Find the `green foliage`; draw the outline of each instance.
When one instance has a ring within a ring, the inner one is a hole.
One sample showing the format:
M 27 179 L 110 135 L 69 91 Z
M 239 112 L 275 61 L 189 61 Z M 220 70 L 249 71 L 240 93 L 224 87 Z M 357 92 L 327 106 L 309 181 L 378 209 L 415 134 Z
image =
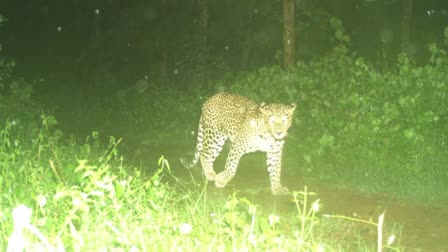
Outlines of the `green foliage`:
M 326 176 L 338 176 L 342 173 L 355 178 L 363 177 L 363 183 L 370 181 L 380 188 L 387 184 L 398 186 L 392 191 L 414 191 L 417 186 L 422 194 L 437 198 L 443 196 L 447 189 L 444 182 L 448 177 L 446 166 L 447 157 L 448 129 L 447 125 L 448 64 L 445 52 L 434 44 L 430 45 L 431 65 L 417 66 L 404 55 L 400 55 L 395 69 L 384 72 L 379 72 L 362 58 L 357 58 L 346 54 L 350 39 L 344 34 L 337 19 L 331 21 L 337 32 L 335 36 L 340 43 L 333 52 L 325 57 L 306 63 L 298 62 L 295 69 L 288 71 L 283 70 L 277 66 L 262 68 L 256 72 L 242 76 L 232 83 L 223 83 L 230 91 L 249 96 L 259 101 L 263 100 L 287 103 L 296 102 L 298 106 L 296 113 L 296 125 L 291 128 L 290 139 L 296 143 L 295 153 L 301 153 L 303 159 L 294 161 L 303 163 L 310 170 L 315 170 Z
M 25 136 L 16 130 L 17 125 L 7 121 L 0 132 L 0 182 L 2 200 L 0 206 L 0 249 L 39 251 L 46 250 L 69 251 L 91 251 L 117 249 L 128 250 L 173 250 L 192 251 L 209 249 L 222 251 L 233 250 L 263 250 L 320 251 L 324 248 L 331 250 L 332 243 L 316 235 L 327 228 L 319 229 L 318 213 L 319 209 L 317 200 L 310 204 L 308 198 L 312 195 L 306 191 L 294 193 L 295 210 L 291 216 L 275 213 L 265 213 L 262 208 L 235 192 L 228 197 L 208 189 L 199 190 L 195 184 L 185 182 L 174 176 L 167 160 L 163 157 L 159 158 L 158 169 L 149 176 L 144 176 L 141 168 L 130 168 L 116 150 L 120 141 L 111 137 L 107 147 L 98 142 L 98 132 L 94 132 L 82 142 L 61 138 L 62 134 L 55 128 L 56 120 L 51 116 L 41 115 L 41 128 Z M 339 242 L 337 248 L 370 248 L 363 245 Z
M 228 197 L 183 181 L 174 176 L 167 160 L 161 156 L 156 171 L 150 176 L 144 176 L 146 167 L 131 168 L 119 154 L 117 147 L 120 141 L 111 136 L 105 147 L 98 132 L 94 132 L 83 141 L 71 138 L 65 138 L 54 117 L 41 113 L 38 104 L 32 100 L 32 87 L 20 80 L 10 80 L 10 72 L 14 63 L 1 65 L 0 76 L 0 117 L 4 119 L 0 123 L 0 249 L 21 244 L 28 250 L 50 249 L 84 251 L 115 249 L 130 250 L 216 250 L 220 251 L 235 250 L 253 251 L 276 250 L 306 251 L 375 250 L 375 246 L 361 240 L 336 242 L 325 237 L 326 230 L 336 231 L 340 225 L 329 224 L 318 215 L 319 201 L 310 204 L 308 191 L 293 193 L 295 210 L 291 216 L 275 212 L 264 212 L 262 208 L 235 192 Z M 233 92 L 249 96 L 258 101 L 293 102 L 298 104 L 295 123 L 290 135 L 292 150 L 301 157 L 294 161 L 322 174 L 351 176 L 352 174 L 364 176 L 364 180 L 374 177 L 374 183 L 388 183 L 415 189 L 427 186 L 428 192 L 446 196 L 447 133 L 447 60 L 445 51 L 434 44 L 429 47 L 432 56 L 430 65 L 418 66 L 404 56 L 400 56 L 396 69 L 380 73 L 363 59 L 349 55 L 350 38 L 345 34 L 340 21 L 332 18 L 331 25 L 335 31 L 335 48 L 331 54 L 307 63 L 299 62 L 293 70 L 285 71 L 278 67 L 265 67 L 238 77 L 232 82 L 221 81 L 218 86 Z M 78 119 L 85 119 L 114 116 L 113 122 L 123 123 L 115 129 L 121 132 L 130 131 L 139 138 L 147 137 L 156 143 L 163 143 L 169 135 L 175 138 L 188 132 L 191 125 L 196 126 L 201 104 L 211 91 L 186 90 L 182 93 L 172 87 L 153 87 L 146 93 L 132 92 L 123 103 L 108 97 L 78 115 Z M 28 229 L 31 233 L 21 236 L 22 229 Z
M 91 122 L 96 128 L 100 124 L 113 131 L 104 134 L 118 134 L 128 141 L 133 140 L 146 145 L 183 145 L 182 140 L 196 141 L 190 134 L 196 131 L 202 102 L 216 91 L 227 91 L 247 96 L 257 101 L 289 103 L 293 102 L 298 105 L 295 115 L 295 122 L 288 137 L 285 161 L 312 172 L 311 176 L 346 179 L 375 190 L 399 191 L 405 194 L 416 191 L 420 194 L 436 198 L 443 197 L 448 189 L 444 182 L 447 178 L 447 101 L 447 57 L 444 49 L 434 44 L 430 45 L 431 64 L 420 66 L 404 55 L 399 55 L 396 65 L 386 71 L 376 69 L 372 64 L 350 52 L 350 40 L 338 19 L 331 19 L 330 24 L 334 31 L 334 50 L 323 57 L 306 62 L 299 61 L 294 68 L 286 71 L 277 66 L 263 67 L 253 72 L 237 74 L 234 78 L 224 78 L 215 84 L 216 88 L 204 90 L 182 88 L 166 82 L 148 81 L 148 88 L 143 92 L 133 90 L 126 93 L 123 99 L 108 95 L 88 103 L 87 109 L 78 113 L 72 121 Z M 131 145 L 132 153 L 141 153 Z
M 345 34 L 342 24 L 342 21 L 334 17 L 330 19 L 330 22 L 332 27 L 335 31 L 335 36 L 334 36 L 336 40 L 342 43 L 344 43 L 348 45 L 350 42 L 350 38 L 349 36 Z
M 40 106 L 31 97 L 33 89 L 33 85 L 27 83 L 22 79 L 15 79 L 11 77 L 15 66 L 15 61 L 8 61 L 2 58 L 0 61 L 0 118 L 7 118 L 21 127 L 21 128 L 28 123 L 34 123 L 39 115 Z M 32 127 L 26 128 L 31 129 Z
M 224 79 L 215 84 L 218 91 L 227 91 L 247 96 L 257 101 L 289 103 L 293 102 L 298 105 L 293 126 L 287 144 L 295 146 L 288 148 L 296 159 L 288 161 L 289 154 L 285 154 L 286 162 L 293 162 L 307 170 L 316 172 L 314 176 L 345 178 L 360 183 L 367 183 L 372 190 L 383 190 L 400 191 L 405 194 L 417 190 L 420 194 L 436 198 L 442 197 L 448 189 L 443 182 L 448 176 L 446 171 L 447 125 L 447 58 L 445 51 L 434 44 L 430 45 L 431 64 L 419 66 L 404 55 L 400 55 L 395 66 L 387 71 L 379 71 L 364 59 L 349 53 L 350 41 L 338 19 L 331 19 L 331 25 L 335 32 L 334 50 L 324 57 L 307 62 L 298 62 L 295 68 L 286 71 L 277 66 L 264 67 L 252 72 L 239 74 L 233 79 Z M 104 105 L 98 106 L 97 110 L 90 108 L 91 115 L 103 114 L 109 118 L 115 116 L 123 127 L 116 132 L 139 133 L 136 137 L 155 144 L 170 141 L 179 144 L 179 136 L 185 139 L 196 130 L 202 102 L 212 94 L 212 90 L 185 90 L 181 92 L 169 85 L 159 89 L 157 83 L 151 83 L 147 93 L 130 92 L 124 103 L 110 104 L 110 112 L 102 113 Z

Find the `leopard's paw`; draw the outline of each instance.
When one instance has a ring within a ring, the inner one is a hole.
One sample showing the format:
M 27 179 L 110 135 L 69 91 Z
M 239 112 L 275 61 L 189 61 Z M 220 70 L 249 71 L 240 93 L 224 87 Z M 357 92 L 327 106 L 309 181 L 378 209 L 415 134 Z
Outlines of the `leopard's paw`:
M 215 180 L 217 176 L 215 172 L 213 171 L 208 171 L 204 170 L 204 172 L 203 170 L 204 174 L 206 177 L 208 181 L 213 181 Z
M 271 190 L 273 195 L 285 195 L 290 193 L 288 188 L 286 187 L 275 187 L 277 188 L 272 188 Z
M 215 181 L 215 186 L 219 188 L 221 188 L 225 187 L 225 186 L 229 180 L 227 178 L 225 174 L 225 173 L 222 172 L 217 175 L 216 174 Z

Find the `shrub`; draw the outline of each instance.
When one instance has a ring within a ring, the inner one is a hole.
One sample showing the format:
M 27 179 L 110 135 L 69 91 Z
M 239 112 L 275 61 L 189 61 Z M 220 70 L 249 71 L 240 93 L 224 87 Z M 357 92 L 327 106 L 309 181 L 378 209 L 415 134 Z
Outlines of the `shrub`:
M 330 54 L 323 58 L 313 60 L 308 63 L 299 62 L 293 70 L 286 71 L 276 66 L 262 68 L 255 72 L 242 76 L 232 83 L 226 82 L 219 83 L 234 92 L 249 96 L 258 101 L 264 100 L 287 103 L 296 102 L 298 106 L 295 116 L 296 125 L 292 127 L 290 137 L 297 147 L 294 151 L 302 156 L 297 162 L 332 176 L 343 173 L 353 177 L 365 176 L 381 179 L 386 183 L 404 185 L 403 177 L 409 178 L 409 190 L 420 181 L 426 181 L 425 186 L 439 185 L 439 189 L 445 188 L 442 181 L 448 178 L 446 170 L 448 133 L 447 119 L 448 109 L 446 98 L 448 91 L 448 64 L 445 51 L 434 45 L 429 46 L 432 54 L 430 65 L 418 66 L 404 55 L 400 55 L 396 67 L 386 72 L 379 72 L 363 59 L 348 55 L 342 43 Z M 427 164 L 431 164 L 430 170 Z

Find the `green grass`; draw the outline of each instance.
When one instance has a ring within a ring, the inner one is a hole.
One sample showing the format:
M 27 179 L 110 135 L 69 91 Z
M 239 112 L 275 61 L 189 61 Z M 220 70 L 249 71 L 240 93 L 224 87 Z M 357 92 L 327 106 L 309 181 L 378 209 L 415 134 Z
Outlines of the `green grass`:
M 48 111 L 64 104 L 64 109 L 57 110 L 62 129 L 84 136 L 95 129 L 103 135 L 118 135 L 124 137 L 124 146 L 128 151 L 126 157 L 132 165 L 150 162 L 147 157 L 152 156 L 151 163 L 166 150 L 175 150 L 174 161 L 189 151 L 193 151 L 196 139 L 191 133 L 197 130 L 201 106 L 204 101 L 219 89 L 247 96 L 257 101 L 289 103 L 296 102 L 297 108 L 293 124 L 286 142 L 284 170 L 291 174 L 300 169 L 302 177 L 335 183 L 365 191 L 396 194 L 404 198 L 412 198 L 431 203 L 448 203 L 448 147 L 448 107 L 446 103 L 448 91 L 448 58 L 443 46 L 429 45 L 430 61 L 427 65 L 417 65 L 403 54 L 399 56 L 394 66 L 388 61 L 389 68 L 376 69 L 372 63 L 356 56 L 343 40 L 332 53 L 308 62 L 299 62 L 287 72 L 278 66 L 265 66 L 255 71 L 231 74 L 219 81 L 213 82 L 210 88 L 200 88 L 180 76 L 159 82 L 152 79 L 146 92 L 140 93 L 132 88 L 120 99 L 116 97 L 120 90 L 82 90 L 82 94 L 97 94 L 87 96 L 46 92 L 35 95 L 46 102 Z M 1 102 L 6 104 L 8 114 L 24 114 L 28 109 L 15 105 L 30 102 L 30 90 L 15 84 L 11 97 Z M 66 100 L 68 96 L 73 97 L 72 104 Z M 83 87 L 73 80 L 73 86 Z M 53 97 L 60 97 L 61 101 L 55 101 Z
M 305 189 L 282 199 L 271 197 L 272 202 L 284 200 L 289 207 L 281 211 L 265 208 L 256 204 L 242 193 L 234 190 L 218 190 L 206 183 L 180 179 L 174 175 L 167 160 L 161 156 L 156 167 L 129 167 L 117 150 L 120 140 L 110 139 L 107 145 L 100 144 L 97 132 L 82 141 L 63 138 L 61 132 L 55 129 L 54 118 L 43 116 L 40 129 L 25 133 L 16 129 L 21 126 L 7 121 L 0 130 L 2 139 L 0 146 L 1 164 L 0 177 L 1 183 L 0 226 L 0 250 L 24 248 L 28 251 L 36 251 L 44 248 L 60 251 L 97 251 L 114 249 L 118 251 L 336 251 L 376 251 L 379 225 L 374 221 L 340 216 L 321 215 L 318 197 Z M 400 245 L 394 242 L 389 246 L 385 240 L 391 235 L 399 236 L 399 230 L 390 229 L 386 223 L 380 232 L 385 238 L 381 243 L 383 247 L 399 251 Z M 152 170 L 149 176 L 145 175 L 144 169 Z
M 430 45 L 431 63 L 420 67 L 402 55 L 395 67 L 381 72 L 363 59 L 355 57 L 342 42 L 330 55 L 305 63 L 299 61 L 295 68 L 285 71 L 276 66 L 262 68 L 250 73 L 236 74 L 215 84 L 215 88 L 196 89 L 194 84 L 182 83 L 184 91 L 179 89 L 180 77 L 170 84 L 154 82 L 146 93 L 131 92 L 120 102 L 111 89 L 101 96 L 76 97 L 69 103 L 67 94 L 45 92 L 36 94 L 50 111 L 59 111 L 64 132 L 57 128 L 55 118 L 41 114 L 41 104 L 36 102 L 30 85 L 21 81 L 0 85 L 9 87 L 9 94 L 0 98 L 0 127 L 0 250 L 23 243 L 32 251 L 44 246 L 70 251 L 82 251 L 111 249 L 138 251 L 170 250 L 175 251 L 285 251 L 377 251 L 380 233 L 382 247 L 392 251 L 403 250 L 400 241 L 401 227 L 396 223 L 377 224 L 381 221 L 364 218 L 324 215 L 317 207 L 319 196 L 303 190 L 284 198 L 263 195 L 265 204 L 260 204 L 258 188 L 238 191 L 232 189 L 218 190 L 202 181 L 177 176 L 178 164 L 172 161 L 172 168 L 163 157 L 156 163 L 162 149 L 168 149 L 175 159 L 185 154 L 186 146 L 193 151 L 195 138 L 190 133 L 196 131 L 202 102 L 218 89 L 248 96 L 257 101 L 297 103 L 298 107 L 284 152 L 284 172 L 294 174 L 294 168 L 306 179 L 333 183 L 363 191 L 392 193 L 405 197 L 414 197 L 424 202 L 448 202 L 447 170 L 447 116 L 446 96 L 448 92 L 448 59 L 445 51 L 434 45 Z M 389 246 L 387 241 L 393 234 L 397 238 Z M 103 136 L 124 135 L 124 140 Z M 57 105 L 53 97 L 65 97 Z M 77 137 L 66 136 L 69 131 L 77 133 Z M 55 110 L 63 102 L 65 110 Z M 82 94 L 92 92 L 96 90 L 83 90 Z M 127 149 L 124 156 L 120 148 Z

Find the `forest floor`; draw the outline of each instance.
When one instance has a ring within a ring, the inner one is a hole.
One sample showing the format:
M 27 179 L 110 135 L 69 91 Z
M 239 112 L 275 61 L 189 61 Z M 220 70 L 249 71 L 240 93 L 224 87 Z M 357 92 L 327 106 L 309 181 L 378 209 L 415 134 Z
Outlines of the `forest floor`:
M 378 222 L 378 216 L 385 212 L 385 226 L 399 226 L 402 232 L 395 235 L 399 243 L 406 248 L 406 251 L 430 251 L 443 252 L 448 251 L 448 206 L 443 204 L 429 203 L 406 198 L 388 193 L 376 193 L 366 192 L 348 185 L 325 183 L 309 174 L 302 176 L 298 173 L 288 174 L 288 168 L 282 172 L 282 183 L 291 190 L 302 191 L 306 185 L 308 191 L 315 193 L 314 199 L 318 199 L 321 206 L 320 214 L 322 219 L 326 216 L 345 216 Z M 272 196 L 269 190 L 269 180 L 265 165 L 264 154 L 249 154 L 242 158 L 235 176 L 224 189 L 215 189 L 213 184 L 207 189 L 212 191 L 217 190 L 231 195 L 233 189 L 266 211 L 289 213 L 294 210 L 291 203 L 291 198 L 277 197 Z M 185 157 L 185 153 L 190 153 L 194 150 L 194 146 L 188 146 L 179 139 L 177 144 L 171 139 L 161 144 L 143 144 L 139 141 L 129 141 L 123 140 L 123 153 L 126 159 L 137 166 L 141 165 L 150 173 L 153 168 L 157 167 L 157 159 L 163 155 L 169 162 L 175 176 L 186 181 L 194 179 L 196 183 L 202 181 L 201 169 L 199 166 L 189 170 L 185 169 L 179 161 L 179 157 Z M 219 172 L 224 167 L 226 152 L 224 151 L 215 162 L 215 171 Z M 365 238 L 370 239 L 376 237 L 371 228 L 365 228 Z M 350 236 L 350 226 L 345 234 L 333 234 L 334 239 Z
M 287 171 L 283 171 L 281 182 L 291 190 L 302 191 L 307 187 L 307 191 L 315 193 L 312 200 L 318 199 L 321 207 L 320 214 L 321 218 L 342 216 L 378 222 L 378 216 L 385 212 L 385 226 L 398 226 L 401 233 L 395 235 L 399 243 L 406 248 L 406 251 L 437 251 L 441 252 L 448 251 L 448 206 L 408 199 L 388 193 L 374 193 L 364 192 L 358 189 L 340 185 L 324 183 L 313 178 L 304 178 L 296 174 L 288 176 Z M 269 181 L 264 162 L 264 155 L 250 154 L 248 158 L 243 157 L 234 178 L 223 191 L 231 195 L 233 189 L 239 191 L 239 195 L 246 197 L 264 210 L 285 213 L 295 210 L 291 202 L 291 198 L 279 197 L 272 196 L 269 190 Z M 202 182 L 201 167 L 196 167 L 190 171 L 182 167 L 178 161 L 179 153 L 185 153 L 186 149 L 164 146 L 164 151 L 158 150 L 159 154 L 163 154 L 170 162 L 173 173 L 181 179 L 190 180 L 194 179 L 198 182 Z M 215 163 L 215 170 L 219 171 L 224 166 L 225 160 L 225 154 L 220 156 Z M 372 239 L 376 237 L 375 229 L 365 228 L 364 239 Z M 347 227 L 347 233 L 332 234 L 335 239 L 350 237 L 351 228 Z M 212 183 L 207 190 L 222 190 L 216 189 Z M 141 160 L 150 161 L 148 155 L 144 155 Z M 364 228 L 359 227 L 358 232 Z

